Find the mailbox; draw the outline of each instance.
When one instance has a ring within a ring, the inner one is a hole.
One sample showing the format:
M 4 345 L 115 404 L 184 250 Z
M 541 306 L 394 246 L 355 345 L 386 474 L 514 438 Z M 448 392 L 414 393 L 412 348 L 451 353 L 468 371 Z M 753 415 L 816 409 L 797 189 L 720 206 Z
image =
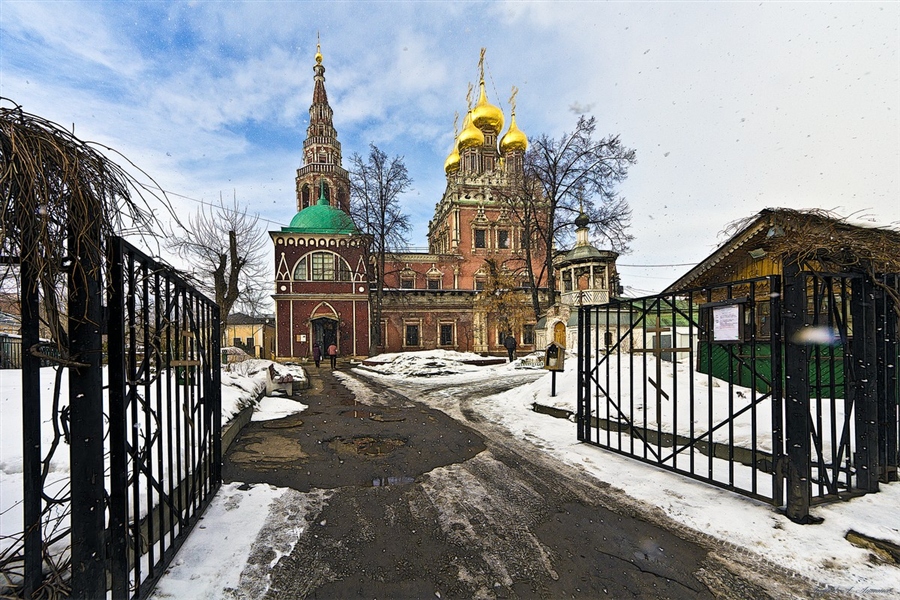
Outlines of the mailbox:
M 557 343 L 553 342 L 546 348 L 545 355 L 544 368 L 553 371 L 564 371 L 565 348 Z

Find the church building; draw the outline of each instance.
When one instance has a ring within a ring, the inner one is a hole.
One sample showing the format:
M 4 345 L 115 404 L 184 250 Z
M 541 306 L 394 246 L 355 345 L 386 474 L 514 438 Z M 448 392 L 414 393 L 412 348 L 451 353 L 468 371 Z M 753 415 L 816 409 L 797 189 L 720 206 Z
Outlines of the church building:
M 328 102 L 321 53 L 315 55 L 313 100 L 304 148 L 304 162 L 296 177 L 297 213 L 289 225 L 271 233 L 275 251 L 276 359 L 283 360 L 310 357 L 314 341 L 324 348 L 334 341 L 341 355 L 363 357 L 373 353 L 441 349 L 505 355 L 503 340 L 511 332 L 522 354 L 533 350 L 545 341 L 531 310 L 531 291 L 526 269 L 524 230 L 509 207 L 516 183 L 524 176 L 524 156 L 529 142 L 515 122 L 515 87 L 512 94 L 508 128 L 503 110 L 489 102 L 485 86 L 482 50 L 477 102 L 468 102 L 466 117 L 444 165 L 447 184 L 428 228 L 428 252 L 392 252 L 386 272 L 379 346 L 370 345 L 371 312 L 365 251 L 369 238 L 358 230 L 349 215 L 349 175 L 341 166 L 341 151 Z M 529 317 L 511 319 L 506 314 L 494 314 L 479 301 L 479 293 L 491 282 L 491 265 L 503 272 Z M 544 299 L 546 281 L 541 278 L 535 284 Z M 537 257 L 534 273 L 542 273 Z
M 366 356 L 369 348 L 369 280 L 364 255 L 366 240 L 349 216 L 349 175 L 341 166 L 341 147 L 332 121 L 333 114 L 327 98 L 321 52 L 316 52 L 313 102 L 309 110 L 310 119 L 304 146 L 304 164 L 297 172 L 296 183 L 297 213 L 288 226 L 269 233 L 274 245 L 275 259 L 275 302 L 276 332 L 275 355 L 277 359 L 286 360 L 311 356 L 313 344 L 318 342 L 323 351 L 332 343 L 336 344 L 341 355 Z

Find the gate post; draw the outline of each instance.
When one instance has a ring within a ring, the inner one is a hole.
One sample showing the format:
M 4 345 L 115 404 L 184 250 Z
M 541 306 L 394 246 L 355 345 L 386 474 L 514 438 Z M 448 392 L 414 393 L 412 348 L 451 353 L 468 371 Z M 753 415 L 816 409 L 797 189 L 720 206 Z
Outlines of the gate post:
M 101 367 L 102 335 L 100 328 L 102 321 L 101 288 L 102 275 L 100 215 L 102 208 L 91 194 L 74 195 L 69 201 L 68 250 L 72 265 L 69 274 L 69 350 L 71 361 L 69 376 L 71 490 L 72 597 L 78 599 L 104 598 L 106 594 L 105 546 L 105 505 L 103 402 L 103 380 Z
M 19 253 L 21 269 L 21 281 L 20 285 L 22 337 L 21 356 L 22 393 L 23 469 L 23 507 L 24 563 L 23 597 L 27 599 L 33 598 L 41 585 L 43 574 L 42 497 L 43 490 L 41 456 L 41 422 L 40 373 L 41 359 L 30 350 L 40 343 L 39 289 L 40 285 L 39 250 L 35 234 L 38 228 L 34 214 L 21 204 L 17 208 L 21 238 Z
M 876 345 L 877 359 L 876 363 L 878 404 L 880 482 L 898 481 L 898 426 L 897 413 L 900 397 L 897 398 L 898 320 L 893 297 L 883 289 L 876 289 Z M 882 275 L 881 285 L 900 292 L 900 276 L 896 274 Z
M 770 300 L 770 343 L 769 350 L 771 363 L 772 397 L 772 414 L 773 492 L 772 496 L 775 501 L 776 506 L 780 506 L 784 499 L 784 477 L 783 468 L 785 463 L 784 446 L 783 400 L 784 396 L 783 350 L 784 344 L 783 335 L 783 320 L 782 299 L 780 293 L 783 289 L 781 276 L 774 275 L 769 278 Z
M 848 371 L 851 381 L 845 383 L 846 391 L 850 393 L 851 403 L 855 408 L 856 451 L 854 455 L 854 464 L 858 489 L 868 492 L 877 492 L 879 471 L 878 449 L 878 406 L 876 390 L 876 335 L 873 285 L 868 276 L 851 279 L 851 314 L 853 321 L 853 335 L 850 342 L 851 354 Z
M 810 417 L 809 355 L 807 345 L 797 343 L 798 335 L 805 326 L 806 300 L 806 278 L 800 271 L 800 266 L 786 257 L 783 264 L 783 302 L 785 398 L 785 435 L 787 463 L 785 467 L 787 499 L 785 513 L 791 520 L 800 523 L 814 522 L 809 513 L 810 501 L 810 454 L 811 450 L 809 421 Z
M 587 307 L 580 305 L 578 324 L 578 354 L 579 352 L 577 375 L 578 380 L 577 387 L 577 440 L 582 441 L 589 441 L 590 432 L 589 411 L 590 394 L 588 386 L 589 368 L 589 341 L 590 321 Z

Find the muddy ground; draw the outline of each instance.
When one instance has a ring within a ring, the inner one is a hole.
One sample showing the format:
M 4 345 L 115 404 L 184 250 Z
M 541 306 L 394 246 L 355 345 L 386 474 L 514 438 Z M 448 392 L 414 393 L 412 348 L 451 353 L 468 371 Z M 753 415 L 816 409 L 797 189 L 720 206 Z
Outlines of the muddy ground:
M 560 466 L 521 440 L 511 440 L 466 408 L 466 400 L 523 384 L 535 375 L 522 375 L 460 390 L 440 390 L 431 385 L 430 393 L 440 392 L 450 404 L 458 391 L 457 410 L 437 411 L 415 401 L 416 386 L 394 389 L 358 374 L 344 386 L 328 369 L 312 369 L 313 389 L 301 392 L 298 399 L 310 406 L 306 412 L 285 419 L 250 424 L 225 456 L 225 480 L 287 487 L 295 490 L 281 498 L 266 531 L 258 539 L 234 598 L 714 598 L 768 598 L 762 588 L 734 575 L 711 549 L 680 538 L 625 507 L 616 507 L 616 491 L 574 469 Z

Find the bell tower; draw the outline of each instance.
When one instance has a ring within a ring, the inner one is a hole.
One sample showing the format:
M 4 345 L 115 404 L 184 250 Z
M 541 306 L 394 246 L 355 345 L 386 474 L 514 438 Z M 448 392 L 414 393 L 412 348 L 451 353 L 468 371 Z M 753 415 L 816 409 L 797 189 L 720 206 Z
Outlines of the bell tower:
M 349 213 L 349 177 L 347 171 L 342 168 L 341 145 L 337 138 L 337 132 L 333 124 L 333 112 L 328 102 L 325 84 L 323 60 L 320 44 L 317 44 L 314 71 L 314 87 L 312 103 L 309 109 L 309 124 L 307 130 L 307 136 L 303 144 L 303 165 L 297 170 L 296 183 L 297 211 L 316 204 L 322 193 L 328 204 Z

